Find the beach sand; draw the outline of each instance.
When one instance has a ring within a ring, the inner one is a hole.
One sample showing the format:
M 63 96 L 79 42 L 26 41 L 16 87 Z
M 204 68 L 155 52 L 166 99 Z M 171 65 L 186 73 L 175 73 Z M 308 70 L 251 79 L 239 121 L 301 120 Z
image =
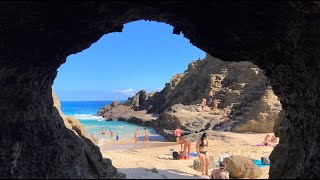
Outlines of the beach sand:
M 188 179 L 197 179 L 201 178 L 201 172 L 194 170 L 192 166 L 194 160 L 198 157 L 192 157 L 187 160 L 173 160 L 172 156 L 170 153 L 170 149 L 180 150 L 180 145 L 173 142 L 159 142 L 155 141 L 151 142 L 138 142 L 136 145 L 133 140 L 123 140 L 118 142 L 110 141 L 101 146 L 100 149 L 104 157 L 111 159 L 114 166 L 121 172 L 127 175 L 127 178 L 132 179 L 175 179 L 179 178 Z M 208 149 L 209 155 L 214 157 L 214 163 L 218 162 L 218 156 L 224 153 L 231 155 L 238 155 L 255 159 L 261 159 L 261 157 L 268 157 L 272 151 L 274 147 L 266 146 L 255 146 L 255 144 L 259 143 L 263 140 L 267 133 L 261 134 L 249 134 L 226 132 L 214 132 L 215 136 L 211 137 L 209 135 L 209 144 Z M 261 168 L 263 173 L 260 179 L 267 179 L 269 176 L 269 166 Z M 192 141 L 191 152 L 195 152 L 195 142 Z M 147 169 L 157 168 L 158 173 L 154 173 Z M 211 173 L 212 169 L 209 169 L 209 176 Z

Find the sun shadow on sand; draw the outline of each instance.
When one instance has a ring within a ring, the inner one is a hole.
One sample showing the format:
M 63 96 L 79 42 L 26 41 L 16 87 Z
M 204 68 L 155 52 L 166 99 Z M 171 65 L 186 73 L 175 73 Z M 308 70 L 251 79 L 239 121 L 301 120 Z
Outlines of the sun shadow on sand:
M 140 167 L 136 168 L 119 168 L 117 169 L 118 171 L 123 173 L 126 174 L 127 178 L 130 179 L 200 179 L 200 177 L 198 175 L 185 172 L 174 169 L 160 169 L 156 170 L 159 172 L 153 172 L 146 168 Z

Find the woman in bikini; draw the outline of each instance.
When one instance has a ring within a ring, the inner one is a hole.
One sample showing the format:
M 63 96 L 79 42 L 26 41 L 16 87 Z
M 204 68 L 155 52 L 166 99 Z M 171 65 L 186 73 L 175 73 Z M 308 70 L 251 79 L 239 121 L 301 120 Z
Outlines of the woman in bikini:
M 197 140 L 196 144 L 196 148 L 200 162 L 201 166 L 201 170 L 203 176 L 204 175 L 208 176 L 208 167 L 210 162 L 209 159 L 209 155 L 207 151 L 208 141 L 207 133 L 204 133 L 201 137 L 201 138 Z

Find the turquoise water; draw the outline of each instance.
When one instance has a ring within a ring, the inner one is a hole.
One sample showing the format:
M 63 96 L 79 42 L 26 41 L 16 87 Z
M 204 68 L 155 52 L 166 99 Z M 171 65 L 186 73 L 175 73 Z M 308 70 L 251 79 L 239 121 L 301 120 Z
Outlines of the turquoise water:
M 115 139 L 116 135 L 118 135 L 120 140 L 123 139 L 130 139 L 134 137 L 135 130 L 138 128 L 139 130 L 139 139 L 143 141 L 144 135 L 144 127 L 149 131 L 149 140 L 164 140 L 164 138 L 156 133 L 154 129 L 150 127 L 146 127 L 128 123 L 121 121 L 108 121 L 100 116 L 96 116 L 96 115 L 100 108 L 111 103 L 113 101 L 61 101 L 61 109 L 65 115 L 72 116 L 80 120 L 80 121 L 84 126 L 86 130 L 89 135 L 92 133 L 100 139 L 102 138 L 101 131 L 102 126 L 106 131 L 106 135 L 103 139 Z M 111 129 L 114 135 L 113 138 L 109 137 L 109 133 Z

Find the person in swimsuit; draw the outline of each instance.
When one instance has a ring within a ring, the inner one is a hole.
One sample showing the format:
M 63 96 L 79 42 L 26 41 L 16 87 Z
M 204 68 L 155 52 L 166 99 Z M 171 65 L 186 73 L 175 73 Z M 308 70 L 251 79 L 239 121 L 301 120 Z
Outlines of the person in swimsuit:
M 137 127 L 135 134 L 134 139 L 135 137 L 135 143 L 139 142 L 138 141 L 139 134 L 138 129 Z
M 176 142 L 181 144 L 181 151 L 182 149 L 183 144 L 180 142 L 180 137 L 182 133 L 182 129 L 181 131 L 180 127 L 177 127 L 175 131 L 174 130 L 174 134 L 176 138 Z
M 102 135 L 105 135 L 105 129 L 102 127 L 101 131 Z
M 267 134 L 263 142 L 264 145 L 267 146 L 271 145 L 271 138 L 269 134 Z
M 197 140 L 196 144 L 196 148 L 200 162 L 201 166 L 201 171 L 203 176 L 204 175 L 208 176 L 208 167 L 210 162 L 209 157 L 209 153 L 207 151 L 208 142 L 208 138 L 207 133 L 204 133 L 201 137 L 201 138 Z
M 188 160 L 190 157 L 190 155 L 191 143 L 187 137 L 182 135 L 180 139 L 179 137 L 179 142 L 182 143 L 180 144 L 184 146 L 183 150 L 181 154 L 182 157 L 187 157 Z
M 149 142 L 149 133 L 147 129 L 145 127 L 145 134 L 144 143 L 145 141 Z

